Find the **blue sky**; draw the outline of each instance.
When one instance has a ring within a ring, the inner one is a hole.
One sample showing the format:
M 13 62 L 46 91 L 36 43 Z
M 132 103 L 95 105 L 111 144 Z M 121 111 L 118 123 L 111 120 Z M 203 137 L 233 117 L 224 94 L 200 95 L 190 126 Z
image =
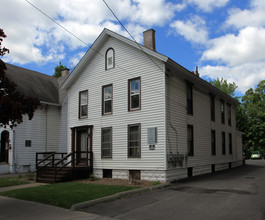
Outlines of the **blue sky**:
M 229 82 L 234 82 L 238 85 L 237 94 L 242 94 L 248 89 L 256 86 L 258 82 L 265 79 L 265 0 L 178 0 L 174 1 L 164 0 L 105 0 L 125 26 L 139 43 L 143 42 L 142 32 L 151 28 L 156 29 L 156 45 L 157 51 L 169 57 L 192 72 L 198 65 L 200 76 L 206 79 L 226 78 Z M 50 75 L 54 73 L 55 66 L 60 62 L 72 70 L 89 47 L 71 35 L 46 17 L 24 0 L 2 0 L 0 18 L 1 23 L 0 28 L 4 29 L 7 37 L 2 44 L 11 50 L 9 54 L 3 58 L 6 62 Z M 46 0 L 27 0 L 37 7 L 89 45 L 91 45 L 104 28 L 108 28 L 127 37 L 129 37 L 101 0 L 62 0 L 58 1 Z

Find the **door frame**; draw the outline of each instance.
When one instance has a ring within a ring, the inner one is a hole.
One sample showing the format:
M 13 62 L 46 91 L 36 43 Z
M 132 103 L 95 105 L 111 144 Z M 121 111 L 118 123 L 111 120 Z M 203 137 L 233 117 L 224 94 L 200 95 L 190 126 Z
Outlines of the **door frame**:
M 80 160 L 81 159 L 81 155 L 78 159 L 78 150 L 77 148 L 78 142 L 78 132 L 85 131 L 87 132 L 89 139 L 89 143 L 87 140 L 87 151 L 92 153 L 93 151 L 93 145 L 92 147 L 93 139 L 93 125 L 89 125 L 85 126 L 80 126 L 71 128 L 72 137 L 71 144 L 71 152 L 75 154 L 73 154 L 74 157 L 72 161 L 72 166 L 78 165 L 77 164 L 79 158 Z M 88 167 L 88 154 L 87 152 L 86 164 Z M 90 147 L 90 149 L 88 149 L 88 144 Z M 91 158 L 94 155 L 90 155 Z M 73 152 L 77 152 L 76 154 Z

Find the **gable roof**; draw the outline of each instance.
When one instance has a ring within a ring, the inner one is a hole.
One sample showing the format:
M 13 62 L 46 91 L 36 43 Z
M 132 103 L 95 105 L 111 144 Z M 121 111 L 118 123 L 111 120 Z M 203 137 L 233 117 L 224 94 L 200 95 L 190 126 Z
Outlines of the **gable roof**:
M 54 77 L 38 72 L 23 68 L 10 64 L 6 63 L 7 71 L 6 69 L 5 73 L 8 79 L 13 82 L 17 85 L 17 90 L 21 92 L 26 96 L 30 96 L 39 99 L 41 103 L 60 105 L 61 101 L 67 94 L 60 94 L 64 92 L 60 92 L 59 84 L 58 80 Z M 63 80 L 63 76 L 58 79 Z M 64 79 L 65 81 L 65 76 Z
M 185 68 L 168 57 L 155 51 L 154 51 L 127 38 L 110 30 L 105 28 L 101 33 L 82 58 L 70 75 L 67 80 L 65 80 L 61 87 L 63 89 L 69 89 L 81 73 L 83 68 L 88 61 L 97 53 L 99 53 L 98 50 L 100 47 L 106 40 L 110 36 L 115 38 L 125 43 L 142 51 L 148 55 L 156 58 L 162 61 L 175 69 L 180 70 L 180 74 L 183 79 L 188 80 L 192 80 L 190 81 L 199 87 L 199 88 L 212 93 L 219 96 L 224 99 L 227 100 L 233 104 L 239 104 L 239 102 L 230 96 L 223 92 L 204 80 Z
M 168 59 L 169 58 L 144 46 L 136 43 L 133 41 L 125 37 L 110 30 L 105 28 L 101 33 L 82 58 L 66 81 L 63 84 L 61 88 L 63 89 L 67 89 L 73 84 L 80 74 L 82 69 L 84 66 L 90 59 L 92 57 L 96 54 L 99 53 L 98 51 L 101 45 L 105 42 L 108 37 L 113 37 L 127 44 L 140 50 L 142 50 L 150 56 L 154 57 L 165 62 L 167 62 Z

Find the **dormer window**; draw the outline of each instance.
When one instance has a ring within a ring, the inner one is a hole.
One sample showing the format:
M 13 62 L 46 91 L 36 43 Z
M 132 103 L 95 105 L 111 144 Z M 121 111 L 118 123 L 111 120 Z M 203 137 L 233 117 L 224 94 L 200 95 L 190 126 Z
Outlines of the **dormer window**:
M 109 48 L 106 52 L 105 57 L 105 68 L 106 70 L 114 68 L 115 64 L 114 50 L 113 48 Z

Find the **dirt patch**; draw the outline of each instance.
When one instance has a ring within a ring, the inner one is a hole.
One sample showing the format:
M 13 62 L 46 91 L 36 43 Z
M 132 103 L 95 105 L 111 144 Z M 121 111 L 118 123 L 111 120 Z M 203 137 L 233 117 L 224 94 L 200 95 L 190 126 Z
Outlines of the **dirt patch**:
M 145 187 L 149 187 L 154 185 L 154 182 L 150 181 L 140 180 L 136 180 L 132 181 L 121 179 L 103 178 L 104 179 L 95 180 L 91 181 L 93 180 L 86 179 L 82 180 L 78 180 L 78 182 L 87 183 L 96 184 L 113 185 L 117 185 L 134 186 Z

